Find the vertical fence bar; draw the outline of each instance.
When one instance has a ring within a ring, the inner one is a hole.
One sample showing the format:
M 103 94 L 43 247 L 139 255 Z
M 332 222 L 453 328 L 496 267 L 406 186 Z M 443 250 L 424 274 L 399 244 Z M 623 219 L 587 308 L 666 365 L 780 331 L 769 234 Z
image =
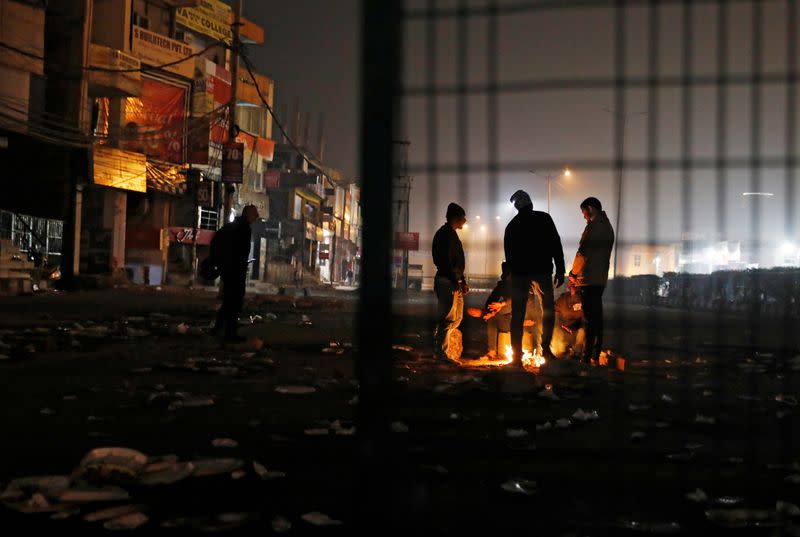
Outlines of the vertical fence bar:
M 399 0 L 362 0 L 361 5 L 361 141 L 361 161 L 363 226 L 362 278 L 358 316 L 358 341 L 357 372 L 360 388 L 358 412 L 358 441 L 360 472 L 356 498 L 357 519 L 362 528 L 376 531 L 391 519 L 394 502 L 386 498 L 386 491 L 392 492 L 391 453 L 388 435 L 389 392 L 391 388 L 391 280 L 390 276 L 391 236 L 391 209 L 395 123 L 399 115 L 397 95 L 400 76 L 401 13 Z
M 457 84 L 458 90 L 456 99 L 457 151 L 457 156 L 459 172 L 458 179 L 459 194 L 460 198 L 457 202 L 464 205 L 469 216 L 470 210 L 469 181 L 468 170 L 469 116 L 467 95 L 466 91 L 469 61 L 467 4 L 466 0 L 460 0 L 458 9 L 457 28 Z M 473 275 L 476 271 L 467 267 Z
M 681 83 L 681 209 L 681 232 L 692 250 L 694 229 L 692 215 L 692 169 L 691 165 L 692 151 L 692 123 L 693 89 L 692 85 L 693 69 L 693 9 L 691 0 L 682 0 L 682 36 Z M 683 338 L 679 355 L 680 403 L 683 416 L 691 415 L 691 406 L 690 395 L 693 389 L 690 363 L 691 357 L 691 346 L 696 344 L 693 340 L 693 312 L 694 304 L 685 304 L 681 317 L 681 330 Z M 692 281 L 689 275 L 689 280 L 683 283 L 684 300 L 690 288 L 686 284 Z M 682 476 L 685 483 L 690 473 L 685 470 Z M 695 292 L 694 301 L 698 298 Z
M 787 0 L 786 33 L 786 71 L 787 75 L 786 92 L 787 107 L 785 139 L 784 224 L 785 236 L 796 241 L 795 202 L 796 160 L 794 156 L 797 142 L 796 122 L 797 118 L 796 102 L 797 98 L 797 29 L 798 19 L 797 0 Z M 797 322 L 797 306 L 792 306 L 791 299 L 800 289 L 798 278 L 799 267 L 795 266 L 791 269 L 791 276 L 787 278 L 790 288 L 784 300 L 783 323 L 783 344 L 779 354 L 783 373 L 783 394 L 791 393 L 793 382 L 793 369 L 787 366 L 788 360 L 797 349 L 793 347 L 792 338 Z M 793 419 L 782 419 L 781 424 L 782 462 L 788 464 L 794 455 Z
M 486 218 L 494 218 L 494 212 L 501 204 L 499 176 L 499 138 L 498 127 L 499 123 L 498 88 L 498 6 L 496 0 L 489 0 L 487 18 L 487 95 L 486 99 L 487 109 L 487 151 L 489 175 L 488 180 L 489 204 L 490 208 Z M 499 236 L 501 227 L 497 226 L 498 235 L 492 245 L 501 243 Z M 501 252 L 501 259 L 504 259 L 504 252 Z
M 761 121 L 762 57 L 763 51 L 762 32 L 763 7 L 761 2 L 756 1 L 752 3 L 751 23 L 752 48 L 750 109 L 751 119 L 750 158 L 750 174 L 749 191 L 754 192 L 761 192 L 761 138 L 762 134 Z M 761 283 L 762 240 L 761 233 L 761 196 L 753 196 L 753 204 L 750 209 L 750 230 L 751 242 L 756 261 L 759 265 L 759 270 L 752 271 L 751 290 L 753 298 L 748 321 L 750 348 L 755 349 L 759 342 L 759 328 L 761 320 L 762 301 L 760 297 Z M 755 497 L 757 493 L 756 489 L 756 460 L 758 449 L 758 437 L 753 433 L 754 417 L 758 410 L 752 400 L 748 400 L 745 425 L 750 460 L 749 483 L 753 490 L 747 491 Z M 749 372 L 748 383 L 749 394 L 756 395 L 758 388 L 758 375 L 754 368 Z
M 425 82 L 430 91 L 425 95 L 427 123 L 426 127 L 427 137 L 427 155 L 426 159 L 427 179 L 427 214 L 440 216 L 438 181 L 438 118 L 437 95 L 432 89 L 436 87 L 437 79 L 437 61 L 438 49 L 437 45 L 438 27 L 438 20 L 434 14 L 436 7 L 436 0 L 428 0 L 427 6 L 428 12 L 426 22 L 426 75 Z M 439 223 L 439 219 L 432 222 L 434 228 Z
M 728 55 L 728 7 L 727 0 L 717 0 L 717 39 L 716 62 L 717 76 L 716 89 L 717 93 L 716 120 L 716 197 L 717 201 L 716 230 L 718 235 L 722 236 L 728 231 L 727 204 L 728 189 L 727 184 L 727 156 L 728 146 L 727 141 L 728 87 L 727 67 Z M 718 355 L 715 360 L 714 377 L 716 381 L 713 390 L 716 401 L 724 402 L 727 397 L 725 378 L 729 365 Z M 726 441 L 719 435 L 713 435 L 712 440 L 712 449 L 716 455 L 712 469 L 712 479 L 715 483 L 720 479 L 721 461 L 727 451 Z M 726 325 L 723 314 L 727 309 L 721 300 L 718 306 L 714 324 L 714 342 L 721 347 L 726 338 Z M 718 291 L 722 291 L 722 282 L 720 278 L 716 287 Z

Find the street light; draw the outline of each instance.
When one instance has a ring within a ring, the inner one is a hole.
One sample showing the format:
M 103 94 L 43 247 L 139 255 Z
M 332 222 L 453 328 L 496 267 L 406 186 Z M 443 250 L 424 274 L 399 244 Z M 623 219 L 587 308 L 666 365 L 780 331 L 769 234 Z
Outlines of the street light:
M 565 168 L 565 170 L 558 174 L 553 174 L 549 173 L 543 174 L 534 170 L 528 170 L 533 175 L 547 180 L 548 193 L 547 198 L 547 212 L 550 213 L 551 205 L 551 183 L 553 179 L 557 179 L 563 176 L 566 177 L 571 177 L 571 172 L 569 168 Z

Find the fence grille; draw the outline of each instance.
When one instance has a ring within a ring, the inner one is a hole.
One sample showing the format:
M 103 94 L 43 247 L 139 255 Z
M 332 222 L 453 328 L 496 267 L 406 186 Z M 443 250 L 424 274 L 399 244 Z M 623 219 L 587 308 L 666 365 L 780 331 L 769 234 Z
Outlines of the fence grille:
M 400 373 L 390 374 L 389 345 L 412 333 L 424 348 L 430 337 L 432 302 L 430 293 L 420 295 L 428 310 L 403 299 L 394 305 L 390 332 L 371 328 L 391 302 L 389 278 L 392 204 L 390 188 L 376 179 L 390 175 L 381 159 L 396 140 L 409 141 L 407 170 L 394 170 L 392 175 L 414 177 L 410 200 L 410 230 L 421 232 L 420 253 L 409 258 L 431 276 L 430 242 L 451 200 L 466 207 L 470 228 L 461 234 L 467 255 L 467 272 L 478 282 L 496 277 L 502 257 L 503 228 L 514 213 L 507 200 L 518 187 L 528 190 L 541 211 L 551 187 L 553 217 L 561 233 L 568 270 L 583 224 L 577 204 L 587 196 L 600 197 L 618 236 L 606 299 L 607 345 L 627 358 L 628 370 L 608 381 L 606 434 L 589 445 L 574 444 L 557 452 L 542 448 L 535 454 L 557 465 L 600 456 L 613 469 L 602 475 L 610 497 L 640 502 L 656 513 L 663 494 L 641 499 L 641 489 L 632 485 L 635 466 L 652 464 L 673 477 L 672 486 L 686 493 L 702 472 L 716 491 L 735 489 L 749 501 L 770 496 L 764 465 L 790 464 L 796 449 L 794 421 L 782 403 L 798 389 L 791 359 L 797 354 L 798 274 L 797 107 L 798 4 L 793 0 L 539 0 L 409 0 L 364 6 L 362 154 L 364 238 L 360 326 L 363 442 L 377 453 L 364 464 L 370 472 L 380 463 L 395 480 L 404 481 L 387 467 L 414 457 L 384 437 L 386 424 L 421 404 L 403 399 L 388 401 L 384 393 L 402 393 Z M 626 440 L 642 419 L 635 411 L 645 398 L 651 406 L 673 409 L 665 425 L 679 450 L 668 464 L 655 446 L 641 447 Z M 520 417 L 540 406 L 535 397 L 523 411 L 498 390 L 492 403 Z M 697 430 L 708 421 L 703 412 L 719 412 L 715 420 L 738 429 Z M 564 470 L 564 479 L 581 487 L 579 470 Z M 698 529 L 683 506 L 681 527 Z M 365 498 L 365 507 L 398 513 Z M 439 415 L 436 401 L 426 400 L 430 416 Z M 392 103 L 375 94 L 393 88 Z M 557 176 L 566 166 L 573 172 L 571 181 Z M 365 489 L 377 484 L 365 476 Z M 564 528 L 550 519 L 543 525 Z

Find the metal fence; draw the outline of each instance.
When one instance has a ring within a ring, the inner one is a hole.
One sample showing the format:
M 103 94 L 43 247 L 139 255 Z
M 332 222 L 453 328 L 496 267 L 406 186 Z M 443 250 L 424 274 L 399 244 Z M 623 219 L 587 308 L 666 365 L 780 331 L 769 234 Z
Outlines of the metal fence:
M 729 278 L 708 276 L 702 283 L 708 294 L 701 309 L 691 294 L 699 278 L 679 269 L 671 277 L 674 311 L 652 307 L 632 311 L 627 301 L 656 306 L 660 283 L 632 292 L 632 281 L 617 277 L 606 296 L 609 339 L 637 366 L 608 393 L 616 416 L 604 424 L 610 439 L 629 435 L 637 419 L 629 385 L 641 384 L 654 404 L 668 403 L 693 419 L 695 405 L 742 414 L 730 419 L 742 427 L 735 439 L 720 430 L 710 432 L 704 462 L 669 468 L 677 484 L 690 485 L 694 472 L 708 472 L 721 490 L 736 472 L 737 492 L 749 500 L 769 490 L 761 474 L 766 459 L 790 463 L 797 447 L 793 423 L 780 408 L 763 433 L 757 433 L 767 405 L 779 406 L 797 385 L 790 362 L 796 352 L 798 270 L 783 270 L 778 278 L 763 269 L 772 249 L 798 243 L 797 143 L 798 3 L 793 0 L 412 0 L 363 3 L 361 155 L 365 222 L 359 321 L 363 501 L 365 521 L 400 517 L 397 505 L 374 496 L 375 491 L 404 481 L 391 467 L 410 456 L 389 440 L 388 423 L 402 411 L 402 403 L 389 397 L 397 390 L 390 345 L 400 335 L 425 325 L 401 307 L 392 308 L 390 269 L 393 139 L 410 140 L 409 173 L 413 178 L 411 229 L 430 237 L 443 220 L 447 201 L 464 204 L 477 239 L 464 238 L 468 263 L 489 266 L 484 275 L 502 258 L 502 231 L 509 218 L 508 197 L 518 188 L 528 189 L 541 208 L 547 187 L 529 171 L 554 173 L 568 165 L 576 179 L 554 195 L 553 217 L 562 232 L 568 268 L 582 225 L 577 203 L 591 194 L 601 199 L 618 235 L 613 264 L 616 276 L 627 248 L 656 248 L 669 241 L 691 246 L 701 234 L 711 243 L 734 239 L 751 255 L 750 271 L 736 273 L 739 288 L 786 288 L 767 312 L 764 293 L 751 293 L 738 318 L 722 297 Z M 610 440 L 601 446 L 574 446 L 560 453 L 537 453 L 561 463 L 567 457 L 603 457 L 611 468 L 628 468 L 607 483 L 607 491 L 622 502 L 637 501 L 637 489 L 626 485 L 633 459 L 646 468 L 643 451 Z M 696 424 L 680 423 L 671 433 L 688 446 L 697 437 Z M 676 365 L 667 375 L 673 395 L 662 395 L 665 363 Z M 712 365 L 700 373 L 691 364 L 708 359 Z M 776 395 L 765 400 L 765 382 Z M 662 336 L 668 332 L 676 335 L 667 345 Z M 728 468 L 745 460 L 741 470 Z M 712 313 L 701 318 L 698 308 Z

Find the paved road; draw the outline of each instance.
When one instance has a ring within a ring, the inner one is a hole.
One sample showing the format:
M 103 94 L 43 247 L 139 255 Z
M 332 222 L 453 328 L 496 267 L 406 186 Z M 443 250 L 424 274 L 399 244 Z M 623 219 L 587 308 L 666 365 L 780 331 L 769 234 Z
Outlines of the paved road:
M 800 486 L 785 481 L 798 454 L 797 375 L 784 345 L 797 349 L 797 333 L 784 340 L 784 326 L 741 318 L 632 307 L 609 307 L 609 345 L 626 356 L 626 370 L 582 369 L 565 360 L 548 365 L 537 375 L 466 369 L 433 361 L 427 350 L 433 302 L 426 294 L 395 301 L 394 342 L 412 347 L 412 352 L 394 351 L 395 384 L 391 392 L 395 460 L 386 471 L 385 489 L 373 491 L 395 507 L 397 519 L 388 523 L 426 533 L 456 534 L 530 532 L 546 535 L 633 535 L 648 527 L 690 535 L 720 531 L 704 514 L 720 496 L 743 507 L 768 509 L 752 516 L 775 516 L 774 524 L 789 523 L 773 514 L 777 499 L 800 505 Z M 354 423 L 356 387 L 353 381 L 353 294 L 308 298 L 249 297 L 248 314 L 276 314 L 275 320 L 243 327 L 244 334 L 262 341 L 230 348 L 197 331 L 213 317 L 214 295 L 202 292 L 117 289 L 73 294 L 25 297 L 0 301 L 0 338 L 10 359 L 0 362 L 3 445 L 0 484 L 19 476 L 72 473 L 88 450 L 101 446 L 128 446 L 152 456 L 175 454 L 182 460 L 232 456 L 246 463 L 244 476 L 191 477 L 171 486 L 124 485 L 149 518 L 147 532 L 174 531 L 166 526 L 247 532 L 268 531 L 276 516 L 292 522 L 294 532 L 318 531 L 300 517 L 315 510 L 345 522 L 328 532 L 352 534 L 357 510 L 352 501 L 358 457 L 354 435 L 342 434 Z M 0 527 L 19 526 L 53 531 L 102 531 L 102 525 L 84 522 L 79 516 L 100 507 L 92 503 L 64 520 L 1 510 Z M 468 354 L 482 353 L 481 324 L 469 318 L 464 327 Z M 253 460 L 287 476 L 263 481 L 253 469 Z M 277 387 L 314 387 L 314 393 L 295 395 L 275 392 Z M 693 503 L 683 496 L 700 488 L 712 503 Z M 500 487 L 513 479 L 532 480 L 510 493 Z M 238 447 L 213 447 L 215 438 L 234 438 Z M 585 422 L 572 417 L 579 408 L 598 417 Z M 210 406 L 190 406 L 204 399 L 214 401 Z

